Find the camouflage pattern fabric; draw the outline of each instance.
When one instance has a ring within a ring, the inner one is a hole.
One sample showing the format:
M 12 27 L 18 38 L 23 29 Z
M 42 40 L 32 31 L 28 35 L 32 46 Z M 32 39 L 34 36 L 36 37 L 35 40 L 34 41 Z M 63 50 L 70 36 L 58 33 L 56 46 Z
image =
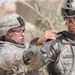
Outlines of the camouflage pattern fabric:
M 53 51 L 56 57 L 56 60 L 55 61 L 50 63 L 47 67 L 49 75 L 75 75 L 75 56 L 74 58 L 75 54 L 75 37 L 71 35 L 71 34 L 66 31 L 64 31 L 66 32 L 57 37 L 57 39 L 52 41 L 52 44 L 50 50 Z M 59 54 L 56 53 L 57 51 L 58 53 Z
M 37 56 L 38 54 L 43 49 L 39 47 L 39 48 L 35 46 L 32 47 L 32 46 L 30 47 L 28 46 L 28 44 L 22 46 L 22 45 L 19 45 L 19 44 L 14 44 L 9 42 L 5 42 L 5 40 L 4 39 L 0 38 L 0 40 L 2 39 L 3 41 L 0 41 L 0 67 L 2 71 L 3 72 L 5 73 L 5 72 L 11 71 L 12 70 L 14 72 L 14 74 L 20 74 L 20 73 L 24 73 L 25 74 L 27 72 L 27 68 L 26 67 L 23 59 L 23 56 L 25 56 L 25 54 L 28 54 L 29 52 L 33 52 L 33 54 L 31 58 L 33 58 L 33 56 L 35 57 L 35 56 Z M 9 75 L 12 75 L 13 73 Z M 3 71 L 3 70 L 5 70 Z M 29 48 L 28 48 L 29 47 Z M 34 50 L 35 50 L 35 51 Z M 28 58 L 28 57 L 27 58 Z M 15 66 L 16 65 L 16 66 Z M 10 72 L 11 73 L 11 72 Z M 1 74 L 0 75 L 1 75 Z
M 20 26 L 24 26 L 25 25 L 25 21 L 22 16 L 21 16 L 17 14 L 11 14 L 7 15 L 1 18 L 0 21 L 0 37 L 6 35 L 6 34 L 10 28 L 12 28 Z M 21 21 L 20 22 L 20 20 L 21 20 Z

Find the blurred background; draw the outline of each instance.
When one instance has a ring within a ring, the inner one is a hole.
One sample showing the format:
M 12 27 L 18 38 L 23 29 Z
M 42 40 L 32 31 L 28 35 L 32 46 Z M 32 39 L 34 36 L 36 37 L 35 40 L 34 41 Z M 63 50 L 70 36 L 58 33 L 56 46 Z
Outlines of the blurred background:
M 53 29 L 57 31 L 61 31 L 67 29 L 65 25 L 65 23 L 62 16 L 61 15 L 61 8 L 65 2 L 67 0 L 0 0 L 0 18 L 8 14 L 15 13 L 19 14 L 19 15 L 23 16 L 26 22 L 26 26 L 25 24 L 26 29 L 25 36 L 26 36 L 25 39 L 29 44 L 30 40 L 36 37 L 42 36 L 40 35 L 43 34 L 44 31 L 51 29 Z M 44 73 L 41 75 L 48 75 L 46 71 L 44 70 L 43 69 L 41 73 Z
M 19 14 L 19 15 L 23 16 L 26 22 L 26 33 L 25 31 L 26 35 L 25 34 L 26 38 L 25 38 L 28 43 L 32 38 L 37 37 L 38 37 L 45 31 L 51 29 L 53 29 L 57 31 L 61 31 L 66 29 L 65 23 L 62 16 L 61 15 L 61 7 L 62 7 L 66 0 L 0 0 L 0 18 L 8 14 L 15 13 Z

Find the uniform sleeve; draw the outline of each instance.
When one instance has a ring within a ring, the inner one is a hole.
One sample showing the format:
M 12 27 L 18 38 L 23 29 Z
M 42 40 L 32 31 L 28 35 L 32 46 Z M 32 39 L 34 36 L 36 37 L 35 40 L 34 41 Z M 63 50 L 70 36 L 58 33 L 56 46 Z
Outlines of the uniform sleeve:
M 40 54 L 41 52 L 42 50 L 43 52 L 43 48 L 39 46 L 34 46 L 30 45 L 28 49 L 24 51 L 23 55 L 23 59 L 24 63 L 28 60 L 31 59 L 36 56 Z

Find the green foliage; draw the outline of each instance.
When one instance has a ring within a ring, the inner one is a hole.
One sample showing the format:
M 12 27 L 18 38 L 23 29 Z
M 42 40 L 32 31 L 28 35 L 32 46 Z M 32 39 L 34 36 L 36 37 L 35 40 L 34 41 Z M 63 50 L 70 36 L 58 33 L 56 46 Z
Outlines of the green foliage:
M 59 7 L 61 1 L 60 0 L 58 1 L 54 1 L 54 2 L 50 0 L 35 0 L 36 4 L 38 4 L 38 8 L 39 8 L 38 12 L 45 17 L 46 17 L 50 20 L 51 24 L 52 26 L 53 24 L 53 28 L 58 31 L 60 31 L 66 29 L 66 26 L 65 25 L 63 26 L 64 21 L 61 15 L 61 11 L 60 10 L 57 14 L 57 11 Z M 48 22 L 44 20 L 45 19 L 40 17 L 42 16 L 38 16 L 36 17 L 37 19 L 37 24 L 38 24 L 36 28 L 38 28 L 34 30 L 29 33 L 33 36 L 31 36 L 32 38 L 37 37 L 39 37 L 42 33 L 43 35 L 43 32 L 49 29 L 50 29 Z
M 38 26 L 39 30 L 45 31 L 45 30 L 49 29 L 49 25 L 48 25 L 47 21 L 46 21 L 38 16 L 37 19 Z
M 66 29 L 65 23 L 63 26 L 64 21 L 61 15 L 56 15 L 56 16 L 52 18 L 52 23 L 55 30 L 60 31 Z
M 35 29 L 33 32 L 32 30 L 32 35 L 35 35 L 32 37 L 38 37 L 43 34 L 43 30 L 39 28 Z
M 58 31 L 61 30 L 65 29 L 65 24 L 62 28 L 62 25 L 64 21 L 61 15 L 61 10 L 60 10 L 57 14 L 57 12 L 61 3 L 60 2 L 62 1 L 58 1 L 44 0 L 36 0 L 37 4 L 38 3 L 40 10 L 40 14 L 44 15 L 45 18 L 46 16 L 49 20 L 50 18 L 50 20 L 52 24 L 50 25 L 53 25 L 53 28 Z M 49 25 L 48 25 L 47 21 L 46 21 L 38 16 L 37 18 L 38 26 L 38 27 L 44 31 L 48 29 L 49 29 Z M 61 9 L 61 6 L 60 8 Z
M 67 27 L 64 25 L 65 26 L 62 25 L 64 21 L 61 15 L 52 15 L 52 18 L 50 20 L 52 23 L 54 29 L 58 31 L 63 30 Z M 50 29 L 48 24 L 47 21 L 46 21 L 39 17 L 37 17 L 38 27 L 40 30 L 44 31 Z

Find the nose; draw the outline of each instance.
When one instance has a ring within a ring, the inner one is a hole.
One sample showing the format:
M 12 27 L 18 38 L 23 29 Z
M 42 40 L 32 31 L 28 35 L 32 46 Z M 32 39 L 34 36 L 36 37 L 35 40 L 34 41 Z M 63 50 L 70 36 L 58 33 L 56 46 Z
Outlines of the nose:
M 21 34 L 24 38 L 25 33 L 26 32 L 22 32 Z

